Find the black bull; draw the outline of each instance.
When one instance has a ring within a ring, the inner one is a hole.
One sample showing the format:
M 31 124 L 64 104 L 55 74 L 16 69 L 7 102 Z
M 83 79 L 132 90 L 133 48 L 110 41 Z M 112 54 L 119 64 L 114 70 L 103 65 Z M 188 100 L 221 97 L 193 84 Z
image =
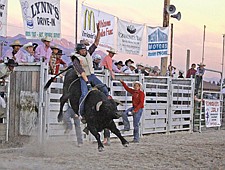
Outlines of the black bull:
M 98 143 L 98 147 L 99 151 L 102 151 L 104 147 L 100 139 L 100 136 L 98 132 L 100 132 L 104 129 L 107 128 L 119 138 L 124 146 L 128 146 L 128 143 L 121 134 L 119 130 L 117 128 L 113 119 L 116 118 L 117 106 L 116 102 L 112 99 L 107 99 L 107 98 L 103 93 L 98 90 L 92 90 L 87 96 L 84 102 L 84 106 L 85 116 L 87 122 L 87 126 L 90 131 L 95 137 Z M 66 74 L 65 77 L 63 85 L 63 94 L 60 99 L 60 110 L 58 116 L 58 121 L 62 121 L 63 113 L 63 108 L 64 104 L 68 101 L 69 98 L 71 106 L 75 113 L 78 113 L 79 107 L 79 99 L 81 94 L 80 83 L 79 79 L 77 75 L 73 69 L 69 69 Z M 51 85 L 50 84 L 49 81 L 47 84 Z M 47 88 L 46 86 L 45 89 Z

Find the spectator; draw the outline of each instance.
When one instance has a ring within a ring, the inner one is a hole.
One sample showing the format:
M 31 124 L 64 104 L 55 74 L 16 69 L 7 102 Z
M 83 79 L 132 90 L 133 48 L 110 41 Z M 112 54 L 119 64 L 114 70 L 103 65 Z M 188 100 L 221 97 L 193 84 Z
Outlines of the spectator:
M 145 74 L 144 72 L 145 76 L 149 76 L 151 72 L 151 67 L 147 64 L 145 67 Z
M 52 51 L 52 55 L 51 55 L 49 63 L 49 74 L 55 75 L 54 74 L 55 67 L 54 69 L 56 61 L 56 56 L 59 50 L 60 50 L 57 45 L 55 45 L 50 47 Z
M 51 74 L 57 75 L 59 73 L 60 65 L 62 64 L 65 69 L 67 66 L 67 65 L 61 58 L 62 55 L 65 55 L 61 52 L 63 51 L 59 49 L 57 54 L 54 56 L 57 58 L 53 58 L 53 55 L 51 58 L 49 63 L 51 66 Z
M 113 65 L 112 59 L 115 54 L 116 54 L 115 49 L 111 48 L 108 50 L 107 49 L 108 55 L 106 55 L 102 61 L 101 65 L 105 67 L 104 68 L 109 70 L 111 75 L 112 79 L 115 79 L 115 77 L 114 73 L 112 69 Z
M 178 78 L 184 78 L 183 73 L 184 75 L 184 71 L 183 70 L 179 70 L 179 73 Z
M 176 74 L 176 67 L 175 67 L 171 65 L 170 66 L 169 64 L 168 69 L 166 73 L 167 77 L 168 76 L 174 77 Z
M 14 59 L 16 62 L 16 58 L 15 55 L 23 45 L 21 44 L 19 40 L 16 40 L 9 46 L 13 48 L 12 49 L 8 49 L 2 57 L 2 59 L 0 55 L 0 63 L 4 61 L 4 58 L 7 62 L 7 58 L 10 59 Z
M 0 79 L 2 79 L 2 82 L 0 83 L 4 84 L 5 82 L 5 78 L 6 78 L 13 72 L 14 68 L 14 67 L 18 66 L 18 63 L 14 62 L 16 61 L 12 59 L 8 59 L 7 62 L 3 63 L 0 63 Z
M 144 70 L 144 65 L 142 63 L 138 63 L 137 66 L 136 70 L 135 68 L 135 73 L 142 74 Z
M 33 55 L 33 44 L 34 43 L 30 42 L 26 44 L 21 48 L 20 49 L 16 55 L 15 53 L 16 61 L 19 63 L 31 63 L 35 61 L 35 59 Z
M 93 66 L 94 70 L 102 70 L 102 67 L 100 66 L 101 60 L 101 56 L 99 54 L 95 54 L 95 56 L 93 58 Z
M 133 130 L 134 137 L 133 142 L 135 143 L 139 143 L 139 124 L 142 114 L 144 106 L 144 103 L 145 95 L 143 91 L 141 91 L 141 87 L 142 85 L 140 82 L 136 81 L 133 83 L 133 89 L 128 87 L 124 82 L 125 81 L 121 80 L 120 81 L 127 92 L 128 91 L 132 96 L 132 104 L 133 106 L 127 109 L 122 115 L 124 127 L 125 128 L 121 130 L 124 131 L 129 131 L 130 129 L 130 124 L 128 119 L 128 115 L 130 111 L 133 117 L 133 122 L 134 132 Z
M 190 77 L 194 78 L 196 73 L 195 67 L 196 69 L 196 64 L 193 63 L 191 66 L 191 68 L 187 71 L 186 78 L 192 78 Z
M 125 61 L 125 66 L 123 66 L 122 71 L 123 72 L 124 72 L 129 69 L 130 64 L 133 64 L 135 62 L 133 60 L 129 59 Z
M 150 75 L 153 76 L 159 76 L 160 74 L 160 68 L 159 70 L 158 66 L 154 66 L 152 71 Z
M 198 95 L 198 91 L 201 84 L 202 86 L 202 79 L 205 72 L 205 68 L 204 68 L 206 65 L 202 63 L 198 64 L 199 68 L 198 66 L 195 76 L 196 74 L 195 78 L 196 76 L 195 83 L 195 96 Z
M 45 63 L 49 63 L 50 58 L 52 54 L 52 51 L 50 47 L 50 43 L 52 40 L 52 38 L 48 37 L 44 37 L 46 38 L 42 38 L 41 41 L 44 43 L 40 45 L 36 48 L 35 53 L 35 61 L 40 61 L 41 59 L 42 57 L 44 62 L 45 60 Z
M 78 144 L 78 148 L 79 147 L 83 144 L 82 132 L 81 131 L 80 121 L 79 117 L 68 104 L 68 108 L 65 113 L 64 115 L 63 113 L 63 121 L 66 126 L 66 128 L 64 132 L 64 134 L 68 134 L 72 129 L 72 123 L 71 118 L 72 118 L 74 122 L 76 135 Z
M 116 73 L 121 73 L 122 71 L 122 69 L 124 65 L 122 61 L 118 61 L 117 63 L 115 60 L 113 67 L 113 71 Z
M 124 71 L 126 72 L 123 73 L 130 74 L 135 74 L 135 70 L 136 68 L 134 64 L 130 64 L 128 69 Z

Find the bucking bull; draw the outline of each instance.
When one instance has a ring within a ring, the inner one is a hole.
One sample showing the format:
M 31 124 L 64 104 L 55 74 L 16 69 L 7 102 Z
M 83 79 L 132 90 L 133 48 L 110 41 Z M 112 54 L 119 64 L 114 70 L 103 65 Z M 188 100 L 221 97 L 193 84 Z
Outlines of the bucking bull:
M 116 100 L 109 99 L 99 90 L 91 90 L 88 94 L 84 101 L 84 113 L 87 124 L 88 129 L 95 137 L 98 143 L 98 150 L 103 152 L 104 148 L 100 138 L 99 132 L 106 128 L 110 130 L 113 133 L 120 139 L 123 146 L 127 147 L 129 143 L 128 141 L 124 139 L 120 132 L 117 128 L 113 119 L 118 118 L 118 114 L 117 105 L 122 103 Z M 58 116 L 58 122 L 62 121 L 63 115 L 63 107 L 65 103 L 69 100 L 72 108 L 76 114 L 78 113 L 79 107 L 79 101 L 81 93 L 80 84 L 80 80 L 72 66 L 68 67 L 68 68 L 49 80 L 43 89 L 47 90 L 47 89 L 57 76 L 61 74 L 66 71 L 65 77 L 63 85 L 63 93 L 60 99 L 60 110 Z

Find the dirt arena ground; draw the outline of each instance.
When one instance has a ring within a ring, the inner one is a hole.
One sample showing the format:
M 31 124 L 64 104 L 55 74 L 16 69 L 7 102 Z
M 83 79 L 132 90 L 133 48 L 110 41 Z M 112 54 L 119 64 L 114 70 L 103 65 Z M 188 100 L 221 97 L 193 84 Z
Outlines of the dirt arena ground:
M 83 169 L 87 170 L 91 169 L 96 170 L 105 169 L 109 170 L 114 169 L 118 170 L 131 169 L 139 170 L 150 169 L 220 169 L 225 169 L 225 130 L 218 131 L 214 131 L 198 133 L 193 133 L 183 132 L 168 134 L 154 134 L 142 137 L 140 143 L 136 144 L 131 143 L 127 149 L 121 145 L 118 139 L 112 139 L 111 146 L 105 146 L 105 152 L 98 152 L 96 143 L 89 142 L 85 142 L 81 147 L 77 147 L 76 142 L 48 142 L 43 147 L 33 143 L 33 144 L 26 145 L 21 148 L 4 148 L 0 149 L 0 169 L 3 170 L 60 170 L 74 169 L 79 170 Z M 127 137 L 126 139 L 130 140 L 133 138 Z

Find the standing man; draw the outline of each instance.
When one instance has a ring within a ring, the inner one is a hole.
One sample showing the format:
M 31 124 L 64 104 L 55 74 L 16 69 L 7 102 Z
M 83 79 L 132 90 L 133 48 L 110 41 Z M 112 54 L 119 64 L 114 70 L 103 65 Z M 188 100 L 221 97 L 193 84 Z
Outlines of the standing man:
M 33 55 L 33 44 L 34 43 L 30 42 L 26 44 L 21 48 L 20 48 L 19 52 L 15 55 L 16 59 L 17 62 L 20 63 L 29 63 L 34 62 L 35 59 Z
M 9 46 L 13 48 L 12 49 L 8 49 L 2 57 L 2 59 L 0 55 L 0 63 L 4 61 L 5 58 L 7 61 L 7 58 L 10 59 L 16 60 L 15 54 L 18 52 L 23 45 L 21 44 L 19 40 L 16 40 Z
M 101 56 L 99 54 L 95 54 L 93 58 L 93 66 L 94 70 L 102 70 L 102 67 L 100 65 L 101 60 Z
M 196 64 L 193 63 L 191 66 L 191 68 L 187 71 L 186 78 L 192 78 L 190 77 L 194 78 L 196 73 L 195 67 L 196 69 Z
M 52 54 L 52 51 L 50 47 L 50 43 L 52 40 L 52 38 L 48 37 L 44 37 L 46 38 L 42 38 L 41 40 L 43 43 L 43 44 L 38 46 L 35 51 L 35 59 L 36 61 L 40 61 L 41 59 L 42 57 L 44 62 L 45 60 L 45 63 L 49 63 L 50 58 Z
M 115 49 L 111 48 L 108 50 L 107 49 L 108 55 L 106 56 L 105 57 L 102 61 L 101 65 L 105 67 L 104 68 L 109 70 L 111 75 L 112 79 L 115 79 L 115 76 L 113 70 L 113 63 L 112 59 L 115 54 L 116 54 Z
M 133 117 L 133 123 L 134 131 L 133 129 L 134 138 L 132 142 L 137 143 L 139 143 L 139 124 L 142 114 L 144 106 L 144 103 L 145 95 L 143 91 L 141 91 L 141 87 L 142 85 L 140 82 L 136 81 L 133 83 L 133 88 L 128 87 L 124 82 L 125 81 L 121 80 L 120 81 L 127 92 L 131 93 L 132 97 L 132 102 L 133 106 L 127 109 L 122 115 L 124 127 L 125 128 L 121 130 L 124 131 L 129 131 L 130 129 L 130 124 L 128 118 L 128 114 L 129 116 L 130 112 Z
M 205 68 L 204 68 L 206 65 L 202 63 L 198 64 L 199 67 L 197 69 L 195 79 L 196 77 L 195 82 L 195 99 L 198 94 L 198 91 L 200 86 L 202 83 L 202 79 L 205 72 Z
M 77 139 L 78 147 L 80 147 L 83 143 L 83 141 L 81 129 L 79 116 L 77 115 L 69 105 L 70 104 L 66 104 L 68 105 L 68 107 L 66 111 L 64 115 L 63 113 L 63 120 L 66 126 L 66 128 L 64 132 L 64 134 L 68 134 L 72 129 L 72 124 L 71 117 L 74 121 L 75 129 Z

